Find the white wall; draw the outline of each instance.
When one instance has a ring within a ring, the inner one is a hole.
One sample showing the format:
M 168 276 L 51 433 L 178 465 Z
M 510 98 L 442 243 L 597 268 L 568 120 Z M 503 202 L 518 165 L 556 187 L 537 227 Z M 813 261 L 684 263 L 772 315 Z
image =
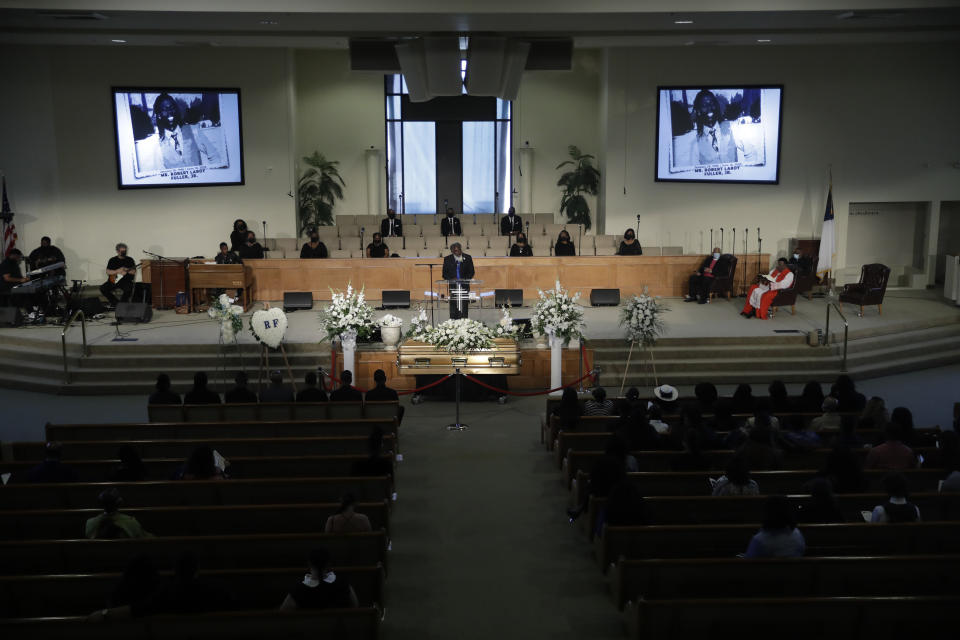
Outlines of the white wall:
M 839 264 L 859 267 L 847 251 L 849 202 L 923 202 L 957 199 L 960 194 L 960 171 L 952 167 L 960 147 L 960 123 L 955 106 L 960 102 L 960 85 L 956 82 L 958 45 L 893 45 L 889 46 L 749 47 L 610 49 L 603 84 L 608 88 L 604 202 L 607 229 L 619 230 L 634 223 L 637 212 L 643 215 L 640 238 L 645 245 L 682 244 L 688 252 L 706 252 L 711 228 L 725 227 L 727 244 L 731 240 L 730 227 L 738 227 L 738 251 L 742 250 L 743 228 L 750 227 L 750 250 L 755 249 L 756 228 L 760 226 L 764 250 L 782 254 L 790 237 L 818 237 L 832 164 Z M 780 185 L 756 185 L 655 183 L 654 179 L 654 143 L 657 85 L 715 83 L 767 83 L 784 84 L 783 125 Z
M 286 59 L 282 50 L 256 49 L 77 47 L 3 47 L 0 51 L 0 73 L 4 86 L 4 100 L 0 102 L 0 168 L 5 172 L 20 240 L 19 246 L 27 251 L 39 245 L 40 236 L 48 235 L 64 250 L 69 266 L 68 277 L 101 281 L 106 260 L 113 255 L 115 242 L 128 242 L 132 256 L 139 258 L 143 249 L 170 256 L 213 255 L 219 242 L 228 238 L 234 218 L 244 218 L 258 232 L 266 219 L 270 236 L 293 234 L 293 201 L 286 195 L 291 186 Z M 118 190 L 110 87 L 121 85 L 240 87 L 246 184 L 242 186 L 129 190 Z
M 881 262 L 891 268 L 890 286 L 906 285 L 907 281 L 901 278 L 915 271 L 915 266 L 922 266 L 924 247 L 917 244 L 924 239 L 927 215 L 927 203 L 917 202 L 898 202 L 894 203 L 849 203 L 847 258 L 850 266 Z

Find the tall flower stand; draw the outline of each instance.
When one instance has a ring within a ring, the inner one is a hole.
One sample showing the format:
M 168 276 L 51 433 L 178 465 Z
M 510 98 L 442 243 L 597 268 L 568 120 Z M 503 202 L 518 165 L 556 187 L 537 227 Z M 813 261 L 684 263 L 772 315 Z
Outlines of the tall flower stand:
M 355 369 L 355 354 L 357 342 L 357 332 L 353 329 L 340 334 L 341 345 L 343 354 L 343 371 L 349 370 L 355 377 L 357 373 Z
M 551 396 L 560 396 L 563 391 L 558 389 L 562 384 L 562 359 L 563 339 L 556 335 L 551 333 L 548 338 L 551 351 L 550 388 L 555 390 L 550 393 Z

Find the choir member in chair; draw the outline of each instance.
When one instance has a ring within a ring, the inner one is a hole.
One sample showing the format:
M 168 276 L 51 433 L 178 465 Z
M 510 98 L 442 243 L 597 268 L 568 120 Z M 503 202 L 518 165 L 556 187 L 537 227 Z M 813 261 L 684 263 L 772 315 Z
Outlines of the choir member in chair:
M 320 239 L 318 232 L 315 229 L 310 232 L 309 242 L 303 244 L 300 254 L 300 259 L 322 259 L 328 257 L 328 252 L 326 246 Z
M 512 246 L 510 252 L 510 257 L 524 257 L 533 256 L 532 248 L 528 242 L 526 236 L 523 232 L 518 232 L 515 242 Z
M 460 220 L 456 217 L 452 207 L 448 207 L 446 210 L 446 216 L 441 222 L 441 235 L 446 237 L 451 235 L 458 236 L 462 236 L 462 228 Z
M 521 217 L 515 214 L 515 207 L 511 206 L 508 211 L 508 214 L 501 219 L 500 226 L 501 235 L 515 235 L 522 232 L 523 227 Z
M 256 234 L 252 231 L 247 231 L 246 240 L 244 244 L 239 249 L 238 255 L 242 260 L 253 259 L 262 259 L 265 257 L 263 247 L 256 240 Z
M 386 243 L 383 242 L 382 237 L 380 233 L 373 233 L 373 241 L 366 246 L 365 254 L 367 258 L 385 258 L 390 256 L 389 249 Z
M 620 244 L 617 254 L 622 256 L 629 255 L 642 255 L 642 248 L 639 242 L 636 238 L 635 233 L 633 229 L 627 229 L 624 235 L 624 239 Z
M 387 217 L 382 220 L 380 226 L 381 235 L 384 237 L 403 237 L 402 226 L 402 221 L 397 218 L 395 210 L 390 207 L 387 211 Z
M 575 256 L 576 254 L 575 246 L 571 239 L 569 232 L 566 229 L 562 229 L 559 234 L 556 242 L 554 246 L 554 256 Z
M 466 280 L 473 279 L 475 274 L 474 265 L 471 256 L 462 252 L 461 243 L 452 243 L 450 247 L 451 254 L 444 258 L 442 272 L 442 279 L 447 280 Z M 469 302 L 466 297 L 469 293 L 469 284 L 462 284 L 459 288 L 464 299 L 459 301 L 455 299 L 458 285 L 451 285 L 450 319 L 468 318 Z
M 791 288 L 795 274 L 789 269 L 786 258 L 779 258 L 776 266 L 767 276 L 760 276 L 761 282 L 752 286 L 748 292 L 747 301 L 740 315 L 748 318 L 757 317 L 767 320 L 769 307 L 779 290 Z

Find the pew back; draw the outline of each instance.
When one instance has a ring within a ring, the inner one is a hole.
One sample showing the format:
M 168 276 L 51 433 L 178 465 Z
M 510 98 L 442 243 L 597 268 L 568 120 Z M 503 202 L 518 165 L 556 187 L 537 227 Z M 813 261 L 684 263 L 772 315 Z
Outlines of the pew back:
M 206 422 L 229 421 L 275 421 L 333 419 L 343 420 L 365 418 L 392 418 L 397 415 L 399 403 L 395 401 L 373 401 L 367 402 L 279 403 L 256 403 L 201 405 L 148 405 L 148 421 L 153 422 Z
M 230 438 L 262 438 L 336 436 L 368 436 L 375 427 L 380 428 L 384 435 L 397 435 L 397 419 L 371 418 L 360 418 L 349 420 L 260 421 L 189 423 L 182 422 L 156 423 L 59 424 L 46 424 L 46 439 L 62 442 L 72 440 L 105 440 L 119 443 L 138 440 L 173 439 L 189 439 L 222 440 Z

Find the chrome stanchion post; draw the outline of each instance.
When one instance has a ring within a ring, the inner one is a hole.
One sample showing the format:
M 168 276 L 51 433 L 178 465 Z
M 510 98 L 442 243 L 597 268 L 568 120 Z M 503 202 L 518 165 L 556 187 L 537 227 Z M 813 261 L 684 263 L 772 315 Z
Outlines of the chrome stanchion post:
M 456 416 L 455 422 L 447 425 L 446 428 L 449 431 L 455 430 L 460 431 L 466 430 L 469 426 L 460 422 L 461 385 L 461 379 L 462 375 L 459 367 L 455 367 L 455 377 L 456 375 L 455 386 Z

